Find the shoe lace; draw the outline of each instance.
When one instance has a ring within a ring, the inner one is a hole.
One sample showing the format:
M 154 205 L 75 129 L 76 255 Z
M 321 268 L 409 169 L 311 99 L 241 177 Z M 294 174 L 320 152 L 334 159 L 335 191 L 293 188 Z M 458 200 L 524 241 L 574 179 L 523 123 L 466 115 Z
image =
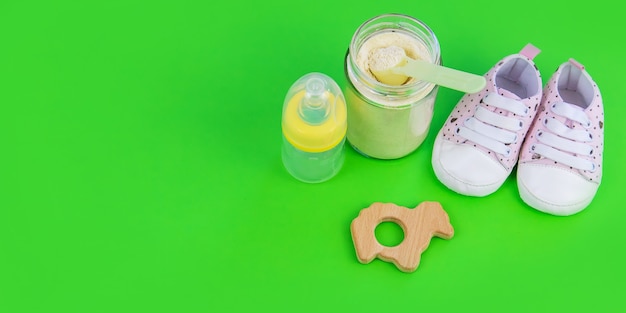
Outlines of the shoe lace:
M 513 116 L 505 116 L 494 112 L 481 105 L 479 105 L 473 117 L 468 118 L 457 131 L 458 135 L 486 148 L 506 157 L 510 156 L 511 149 L 507 146 L 518 141 L 516 132 L 523 128 L 523 121 Z M 519 116 L 527 116 L 529 112 L 528 108 L 520 101 L 505 97 L 495 93 L 488 93 L 480 102 L 514 113 Z
M 569 127 L 562 122 L 554 118 L 546 118 L 543 123 L 548 131 L 538 131 L 536 135 L 538 143 L 530 147 L 532 151 L 549 159 L 553 160 L 580 170 L 586 170 L 592 172 L 596 169 L 595 164 L 589 160 L 580 156 L 589 156 L 593 154 L 593 147 L 586 143 L 593 141 L 593 136 L 588 130 L 591 126 L 591 122 L 585 113 L 577 106 L 563 102 L 556 102 L 549 108 L 554 114 L 579 123 L 585 129 L 574 129 Z

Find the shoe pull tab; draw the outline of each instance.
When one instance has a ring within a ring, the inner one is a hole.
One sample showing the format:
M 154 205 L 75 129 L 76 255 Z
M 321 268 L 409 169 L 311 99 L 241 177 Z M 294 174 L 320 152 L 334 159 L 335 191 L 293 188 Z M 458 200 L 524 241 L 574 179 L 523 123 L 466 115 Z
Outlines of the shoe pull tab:
M 571 64 L 578 68 L 582 71 L 586 70 L 585 69 L 584 65 L 583 65 L 574 59 L 572 58 L 570 58 L 569 61 Z
M 530 43 L 528 43 L 520 52 L 520 54 L 525 56 L 532 60 L 542 51 Z

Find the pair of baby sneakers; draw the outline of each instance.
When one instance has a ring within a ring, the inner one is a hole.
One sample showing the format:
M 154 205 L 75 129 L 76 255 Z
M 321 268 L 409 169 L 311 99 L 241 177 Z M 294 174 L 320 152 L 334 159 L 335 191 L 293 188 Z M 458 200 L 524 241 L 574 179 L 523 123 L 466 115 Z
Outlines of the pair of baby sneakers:
M 432 165 L 436 176 L 448 188 L 460 194 L 472 196 L 486 196 L 496 191 L 505 181 L 517 164 L 517 182 L 520 195 L 524 202 L 537 210 L 556 215 L 570 215 L 585 209 L 593 199 L 600 184 L 602 175 L 603 129 L 604 116 L 602 99 L 598 87 L 581 64 L 572 59 L 560 66 L 543 89 L 540 74 L 533 60 L 540 50 L 529 44 L 518 53 L 506 57 L 496 64 L 485 76 L 487 83 L 483 91 L 464 95 L 454 109 L 436 138 L 432 156 Z

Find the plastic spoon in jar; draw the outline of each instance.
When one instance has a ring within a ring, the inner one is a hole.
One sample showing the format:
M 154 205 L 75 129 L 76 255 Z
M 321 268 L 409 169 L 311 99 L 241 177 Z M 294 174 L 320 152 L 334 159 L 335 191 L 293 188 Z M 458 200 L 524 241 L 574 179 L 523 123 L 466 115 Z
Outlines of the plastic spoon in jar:
M 433 83 L 445 87 L 468 93 L 474 93 L 483 89 L 486 84 L 485 77 L 449 68 L 421 60 L 410 59 L 402 48 L 395 46 L 390 46 L 385 48 L 375 49 L 370 57 L 370 70 L 377 80 L 385 84 L 395 86 L 401 85 L 407 81 L 409 77 Z

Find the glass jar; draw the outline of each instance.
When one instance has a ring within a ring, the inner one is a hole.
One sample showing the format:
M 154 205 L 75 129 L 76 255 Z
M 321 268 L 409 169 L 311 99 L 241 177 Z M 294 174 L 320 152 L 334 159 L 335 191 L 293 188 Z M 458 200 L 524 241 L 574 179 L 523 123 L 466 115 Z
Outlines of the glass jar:
M 379 82 L 368 69 L 368 58 L 374 48 L 384 48 L 391 45 L 399 46 L 404 49 L 408 57 L 421 59 L 436 64 L 441 64 L 440 49 L 439 43 L 433 31 L 424 23 L 412 17 L 398 14 L 387 14 L 375 17 L 363 23 L 356 31 L 352 38 L 345 61 L 345 70 L 348 86 L 345 91 L 348 113 L 348 122 L 347 139 L 353 147 L 363 155 L 380 159 L 394 159 L 403 157 L 416 150 L 426 137 L 432 118 L 435 99 L 438 89 L 435 84 L 411 78 L 401 86 L 391 86 Z

